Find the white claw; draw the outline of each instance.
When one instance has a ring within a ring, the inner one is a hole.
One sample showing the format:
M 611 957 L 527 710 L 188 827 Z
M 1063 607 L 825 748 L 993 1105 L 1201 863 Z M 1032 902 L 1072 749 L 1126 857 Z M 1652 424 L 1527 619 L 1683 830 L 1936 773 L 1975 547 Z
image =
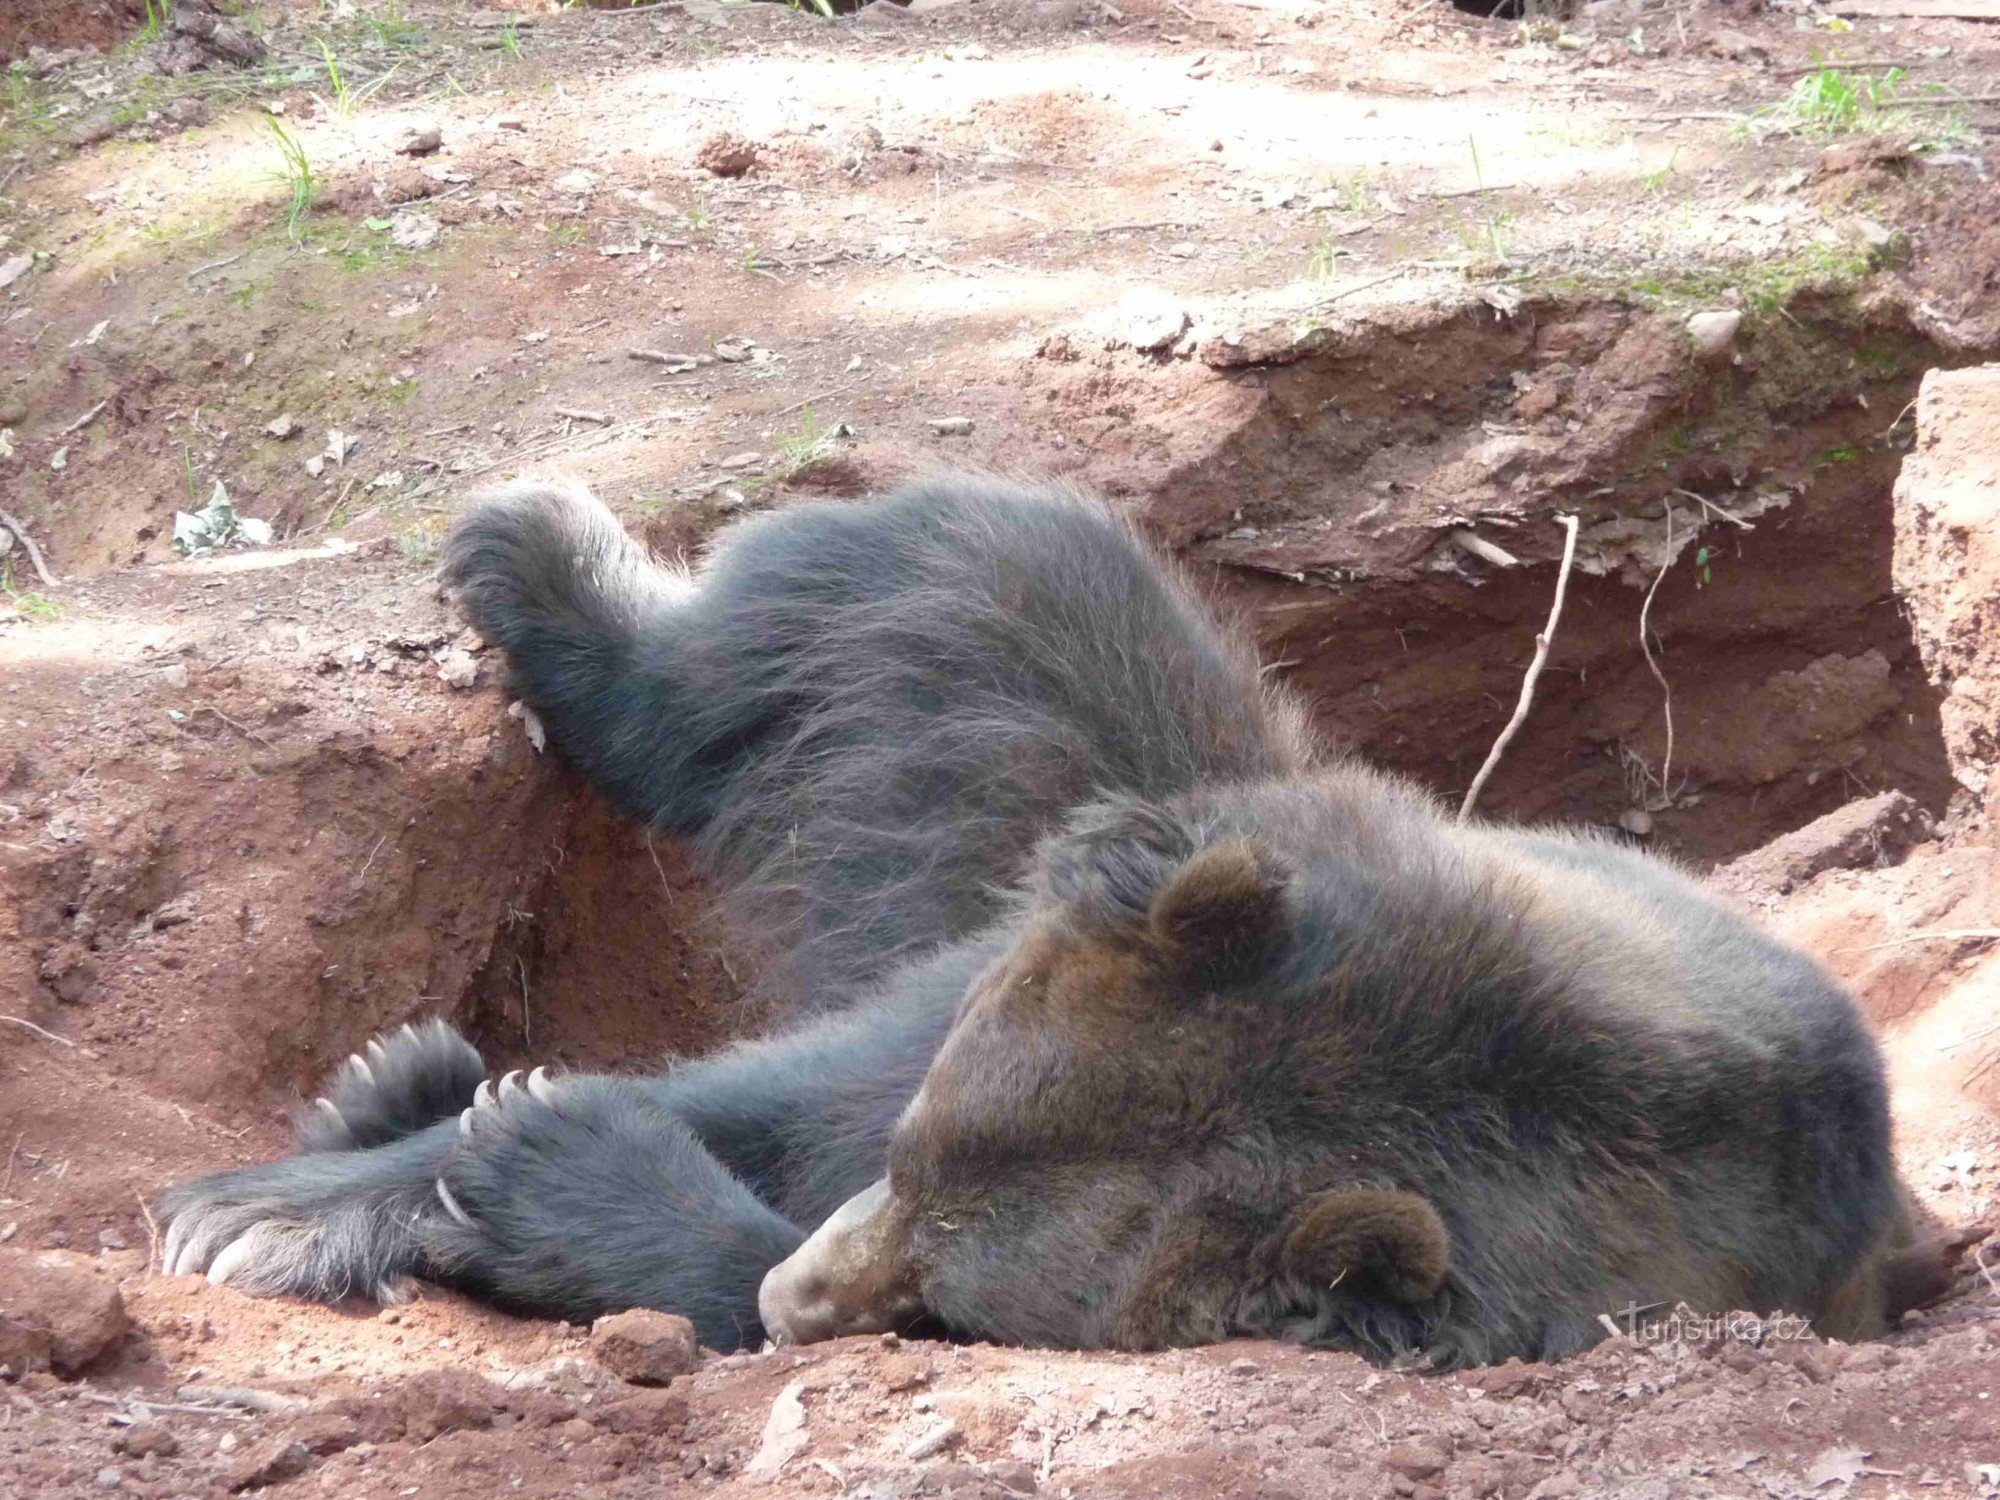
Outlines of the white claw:
M 393 1306 L 407 1302 L 411 1296 L 411 1284 L 409 1279 L 404 1276 L 380 1281 L 375 1288 L 375 1301 L 385 1306 Z
M 498 1089 L 499 1100 L 503 1103 L 509 1102 L 522 1091 L 519 1081 L 523 1075 L 519 1070 L 513 1070 L 506 1074 L 500 1081 Z
M 321 1096 L 314 1100 L 314 1106 L 328 1116 L 331 1121 L 344 1129 L 346 1125 L 344 1117 L 336 1106 L 328 1098 Z
M 490 1080 L 482 1080 L 475 1092 L 475 1099 L 474 1108 L 484 1108 L 493 1106 L 495 1102 L 495 1093 Z
M 473 1121 L 475 1113 L 475 1107 L 466 1107 L 461 1113 L 459 1120 L 459 1132 L 462 1138 L 471 1140 L 473 1133 Z
M 441 1177 L 435 1181 L 435 1191 L 442 1204 L 450 1216 L 466 1228 L 474 1228 L 474 1222 L 453 1196 Z
M 387 1059 L 387 1052 L 380 1039 L 372 1038 L 366 1042 L 366 1051 L 371 1062 L 378 1067 L 384 1065 Z
M 400 1029 L 398 1035 L 407 1038 L 413 1042 L 417 1040 L 417 1035 L 413 1025 L 409 1023 L 405 1023 Z
M 526 1087 L 531 1096 L 543 1104 L 552 1106 L 554 1101 L 554 1086 L 548 1075 L 547 1067 L 537 1066 L 529 1075 L 526 1082 Z
M 169 1226 L 167 1237 L 161 1260 L 161 1274 L 167 1276 L 183 1274 L 178 1267 L 178 1262 L 183 1252 L 187 1236 L 183 1219 L 177 1218 Z
M 349 1067 L 357 1073 L 364 1084 L 372 1087 L 375 1082 L 374 1074 L 367 1061 L 358 1054 L 351 1054 L 348 1063 Z
M 211 1284 L 220 1286 L 227 1283 L 233 1274 L 251 1263 L 253 1256 L 253 1248 L 250 1235 L 246 1234 L 231 1242 L 215 1257 L 207 1272 L 207 1279 Z

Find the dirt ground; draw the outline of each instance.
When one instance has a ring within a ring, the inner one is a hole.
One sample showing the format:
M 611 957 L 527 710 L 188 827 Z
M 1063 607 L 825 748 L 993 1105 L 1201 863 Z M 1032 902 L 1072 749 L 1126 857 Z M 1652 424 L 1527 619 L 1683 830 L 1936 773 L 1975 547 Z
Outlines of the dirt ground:
M 0 4 L 0 524 L 27 535 L 0 557 L 0 1385 L 0 1490 L 24 1494 L 650 1495 L 670 1490 L 868 1496 L 1895 1496 L 2000 1494 L 2000 1247 L 1975 1236 L 1955 1294 L 1878 1345 L 1846 1347 L 1756 1323 L 1641 1329 L 1568 1364 L 1421 1378 L 1273 1345 L 1113 1357 L 868 1341 L 705 1360 L 664 1388 L 629 1386 L 596 1363 L 581 1329 L 513 1320 L 431 1291 L 401 1308 L 308 1309 L 156 1276 L 147 1197 L 172 1178 L 281 1150 L 284 1109 L 374 1031 L 445 1014 L 499 1063 L 638 1064 L 745 1031 L 754 956 L 728 944 L 682 851 L 621 826 L 534 748 L 428 574 L 437 537 L 462 499 L 506 475 L 568 472 L 591 482 L 656 549 L 693 554 L 729 518 L 809 493 L 855 494 L 939 463 L 1069 477 L 1126 503 L 1257 636 L 1336 738 L 1456 799 L 1512 708 L 1575 513 L 1577 573 L 1532 716 L 1483 798 L 1495 815 L 1613 825 L 1699 867 L 1850 981 L 1884 1036 L 1906 1175 L 1927 1211 L 1963 1234 L 2000 1223 L 2000 872 L 1991 820 L 2000 794 L 2000 373 L 2000 26 L 1817 6 L 1600 0 L 1566 21 L 1488 20 L 1417 0 L 935 0 L 832 18 L 773 4 L 483 9 L 415 0 L 274 0 L 239 18 L 262 55 L 176 73 L 143 5 Z M 221 487 L 272 545 L 176 559 L 174 523 Z M 19 1330 L 23 1307 L 90 1333 L 66 1362 Z

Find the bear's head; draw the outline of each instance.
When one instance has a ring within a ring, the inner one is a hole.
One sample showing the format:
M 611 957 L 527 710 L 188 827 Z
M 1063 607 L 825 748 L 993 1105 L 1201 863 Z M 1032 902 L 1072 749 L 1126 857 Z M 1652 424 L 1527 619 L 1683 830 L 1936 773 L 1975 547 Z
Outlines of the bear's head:
M 1326 1129 L 1354 1066 L 1350 1036 L 1327 1011 L 1327 974 L 1346 960 L 1322 916 L 1302 916 L 1298 857 L 1258 833 L 1256 820 L 1124 801 L 1092 808 L 1041 849 L 1013 946 L 968 989 L 948 1038 L 894 1131 L 884 1179 L 847 1204 L 764 1282 L 765 1326 L 783 1342 L 894 1328 L 927 1314 L 960 1335 L 1039 1346 L 1153 1348 L 1285 1332 L 1383 1348 L 1415 1348 L 1435 1321 L 1449 1273 L 1448 1236 L 1437 1212 L 1359 1132 Z

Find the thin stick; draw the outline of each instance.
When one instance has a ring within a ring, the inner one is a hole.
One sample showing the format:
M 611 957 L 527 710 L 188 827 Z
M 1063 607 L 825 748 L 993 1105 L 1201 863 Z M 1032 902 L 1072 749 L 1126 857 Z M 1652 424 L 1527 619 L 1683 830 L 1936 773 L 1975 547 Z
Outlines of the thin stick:
M 1567 532 L 1552 607 L 1544 630 L 1537 635 L 1535 653 L 1524 678 L 1520 695 L 1512 717 L 1496 741 L 1466 794 L 1458 813 L 1458 821 L 1462 823 L 1468 820 L 1484 785 L 1501 759 L 1507 747 L 1529 713 L 1537 680 L 1548 656 L 1564 603 L 1578 536 L 1578 519 L 1574 514 L 1557 517 Z
M 2000 929 L 1982 928 L 1922 931 L 1864 946 L 1836 949 L 1835 953 L 1863 953 L 1925 941 L 1982 940 L 2000 940 Z
M 0 510 L 0 523 L 22 543 L 27 552 L 33 568 L 44 585 L 50 587 L 56 587 L 56 581 L 47 568 L 40 549 L 19 520 L 4 510 Z
M 517 953 L 516 960 L 522 998 L 524 1047 L 533 1048 L 529 987 L 524 960 Z
M 43 1038 L 66 1048 L 74 1048 L 74 1042 L 50 1032 L 32 1022 L 10 1015 L 0 1014 L 0 1022 L 6 1022 L 23 1028 Z
M 189 712 L 210 714 L 242 735 L 275 750 L 275 744 L 267 737 L 210 705 L 203 704 L 197 706 Z
M 1649 639 L 1649 615 L 1657 590 L 1675 559 L 1673 547 L 1673 509 L 1669 503 L 1666 515 L 1666 559 L 1648 591 L 1642 607 L 1639 623 L 1642 650 L 1650 670 L 1662 688 L 1666 738 L 1666 744 L 1660 779 L 1662 807 L 1672 806 L 1671 769 L 1674 740 L 1670 685 L 1653 654 Z
M 1744 530 L 1755 530 L 1754 524 L 1742 518 L 1692 491 L 1676 488 L 1671 493 L 1693 500 L 1715 515 Z
M 159 1228 L 154 1216 L 142 1195 L 135 1191 L 135 1197 L 140 1207 L 148 1228 L 150 1244 L 147 1266 L 147 1274 L 151 1275 L 158 1260 L 159 1242 Z
M 66 437 L 72 435 L 85 427 L 101 413 L 110 403 L 108 398 L 100 401 L 81 416 L 58 431 L 57 437 Z
M 202 264 L 187 272 L 187 279 L 191 280 L 206 273 L 226 267 L 244 259 L 247 251 Z
M 96 1404 L 120 1408 L 131 1407 L 141 1408 L 150 1413 L 166 1413 L 228 1418 L 241 1420 L 249 1417 L 251 1413 L 238 1409 L 222 1406 L 193 1405 L 159 1402 L 142 1396 L 114 1395 L 85 1391 L 77 1393 L 81 1399 Z

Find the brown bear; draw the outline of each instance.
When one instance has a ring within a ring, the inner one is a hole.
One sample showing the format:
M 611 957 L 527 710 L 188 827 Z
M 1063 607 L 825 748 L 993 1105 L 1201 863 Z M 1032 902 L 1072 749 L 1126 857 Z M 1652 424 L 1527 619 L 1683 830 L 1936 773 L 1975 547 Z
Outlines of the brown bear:
M 167 1265 L 253 1290 L 335 1298 L 426 1275 L 525 1310 L 579 1320 L 637 1305 L 680 1311 L 722 1348 L 908 1326 L 1021 1344 L 1141 1349 L 1262 1334 L 1438 1365 L 1565 1356 L 1604 1335 L 1603 1315 L 1660 1303 L 1797 1311 L 1841 1338 L 1872 1333 L 1928 1284 L 1893 1169 L 1881 1063 L 1853 1004 L 1825 974 L 1659 861 L 1583 834 L 1454 824 L 1427 795 L 1314 745 L 1302 714 L 1121 520 L 1074 495 L 948 475 L 871 503 L 803 505 L 746 521 L 724 536 L 694 581 L 660 570 L 584 492 L 523 484 L 470 510 L 448 543 L 444 573 L 558 751 L 637 821 L 694 840 L 770 958 L 765 982 L 792 1017 L 769 1035 L 650 1077 L 515 1075 L 486 1085 L 477 1053 L 442 1024 L 370 1044 L 301 1123 L 298 1155 L 173 1189 Z

